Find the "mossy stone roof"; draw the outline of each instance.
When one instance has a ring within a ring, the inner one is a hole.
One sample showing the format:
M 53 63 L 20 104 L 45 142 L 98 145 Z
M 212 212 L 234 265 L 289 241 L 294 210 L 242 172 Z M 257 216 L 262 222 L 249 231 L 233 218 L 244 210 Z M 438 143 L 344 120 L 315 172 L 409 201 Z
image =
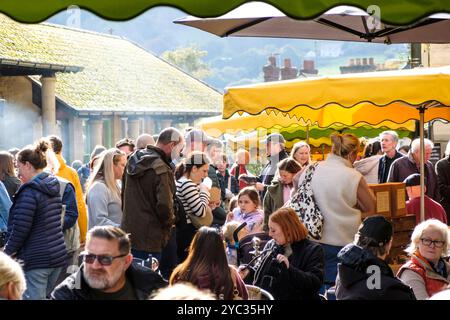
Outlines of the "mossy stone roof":
M 77 111 L 93 111 L 171 113 L 209 113 L 220 114 L 222 107 L 222 97 L 219 92 L 164 61 L 133 43 L 123 38 L 50 24 L 20 24 L 0 14 L 0 58 L 13 59 L 34 62 L 66 65 L 83 67 L 83 71 L 76 73 L 57 73 L 56 96 Z

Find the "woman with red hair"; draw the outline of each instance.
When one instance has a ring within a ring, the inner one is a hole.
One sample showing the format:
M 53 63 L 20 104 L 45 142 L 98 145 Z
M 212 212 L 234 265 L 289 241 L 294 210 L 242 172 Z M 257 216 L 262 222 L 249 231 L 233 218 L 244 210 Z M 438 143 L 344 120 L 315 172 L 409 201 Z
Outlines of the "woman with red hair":
M 272 238 L 264 248 L 264 253 L 260 261 L 259 265 L 254 273 L 253 284 L 263 288 L 270 292 L 276 300 L 290 299 L 291 300 L 319 300 L 319 290 L 323 282 L 324 253 L 322 247 L 318 244 L 307 239 L 308 231 L 292 208 L 286 208 L 282 207 L 269 216 L 269 234 Z

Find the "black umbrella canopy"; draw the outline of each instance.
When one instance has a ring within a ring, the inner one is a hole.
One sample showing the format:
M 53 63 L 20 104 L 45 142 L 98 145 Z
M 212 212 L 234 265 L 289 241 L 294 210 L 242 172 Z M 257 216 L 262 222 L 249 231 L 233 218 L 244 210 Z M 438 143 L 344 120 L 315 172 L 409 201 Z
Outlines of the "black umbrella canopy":
M 435 14 L 406 26 L 389 25 L 380 21 L 376 15 L 372 16 L 367 12 L 358 8 L 346 6 L 339 6 L 331 9 L 314 19 L 310 20 L 296 20 L 286 16 L 283 12 L 266 3 L 252 2 L 246 3 L 224 15 L 216 18 L 198 18 L 191 16 L 176 20 L 174 22 L 203 30 L 221 37 L 235 36 L 240 37 L 264 37 L 348 41 L 383 43 L 450 43 L 450 14 L 442 13 Z

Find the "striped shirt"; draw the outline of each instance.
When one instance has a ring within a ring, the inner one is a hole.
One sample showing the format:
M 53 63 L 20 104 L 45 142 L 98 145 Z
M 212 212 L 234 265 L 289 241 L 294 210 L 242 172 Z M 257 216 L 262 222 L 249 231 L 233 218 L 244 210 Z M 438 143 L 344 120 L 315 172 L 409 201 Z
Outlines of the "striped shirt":
M 183 204 L 184 209 L 187 213 L 186 218 L 187 223 L 192 223 L 189 217 L 189 214 L 195 215 L 199 217 L 204 217 L 206 208 L 208 206 L 210 197 L 209 193 L 204 192 L 199 190 L 198 186 L 191 180 L 184 176 L 176 181 L 176 194 L 179 198 Z

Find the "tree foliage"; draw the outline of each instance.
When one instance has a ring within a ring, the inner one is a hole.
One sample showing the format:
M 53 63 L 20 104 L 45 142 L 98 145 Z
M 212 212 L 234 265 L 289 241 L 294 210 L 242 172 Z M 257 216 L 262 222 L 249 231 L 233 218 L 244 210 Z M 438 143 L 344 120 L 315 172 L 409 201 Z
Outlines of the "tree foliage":
M 203 79 L 213 75 L 209 64 L 204 61 L 203 62 L 203 58 L 208 55 L 208 51 L 200 49 L 194 45 L 180 48 L 170 51 L 166 51 L 162 54 L 162 58 L 171 63 L 177 66 L 186 72 L 195 77 L 199 79 Z

